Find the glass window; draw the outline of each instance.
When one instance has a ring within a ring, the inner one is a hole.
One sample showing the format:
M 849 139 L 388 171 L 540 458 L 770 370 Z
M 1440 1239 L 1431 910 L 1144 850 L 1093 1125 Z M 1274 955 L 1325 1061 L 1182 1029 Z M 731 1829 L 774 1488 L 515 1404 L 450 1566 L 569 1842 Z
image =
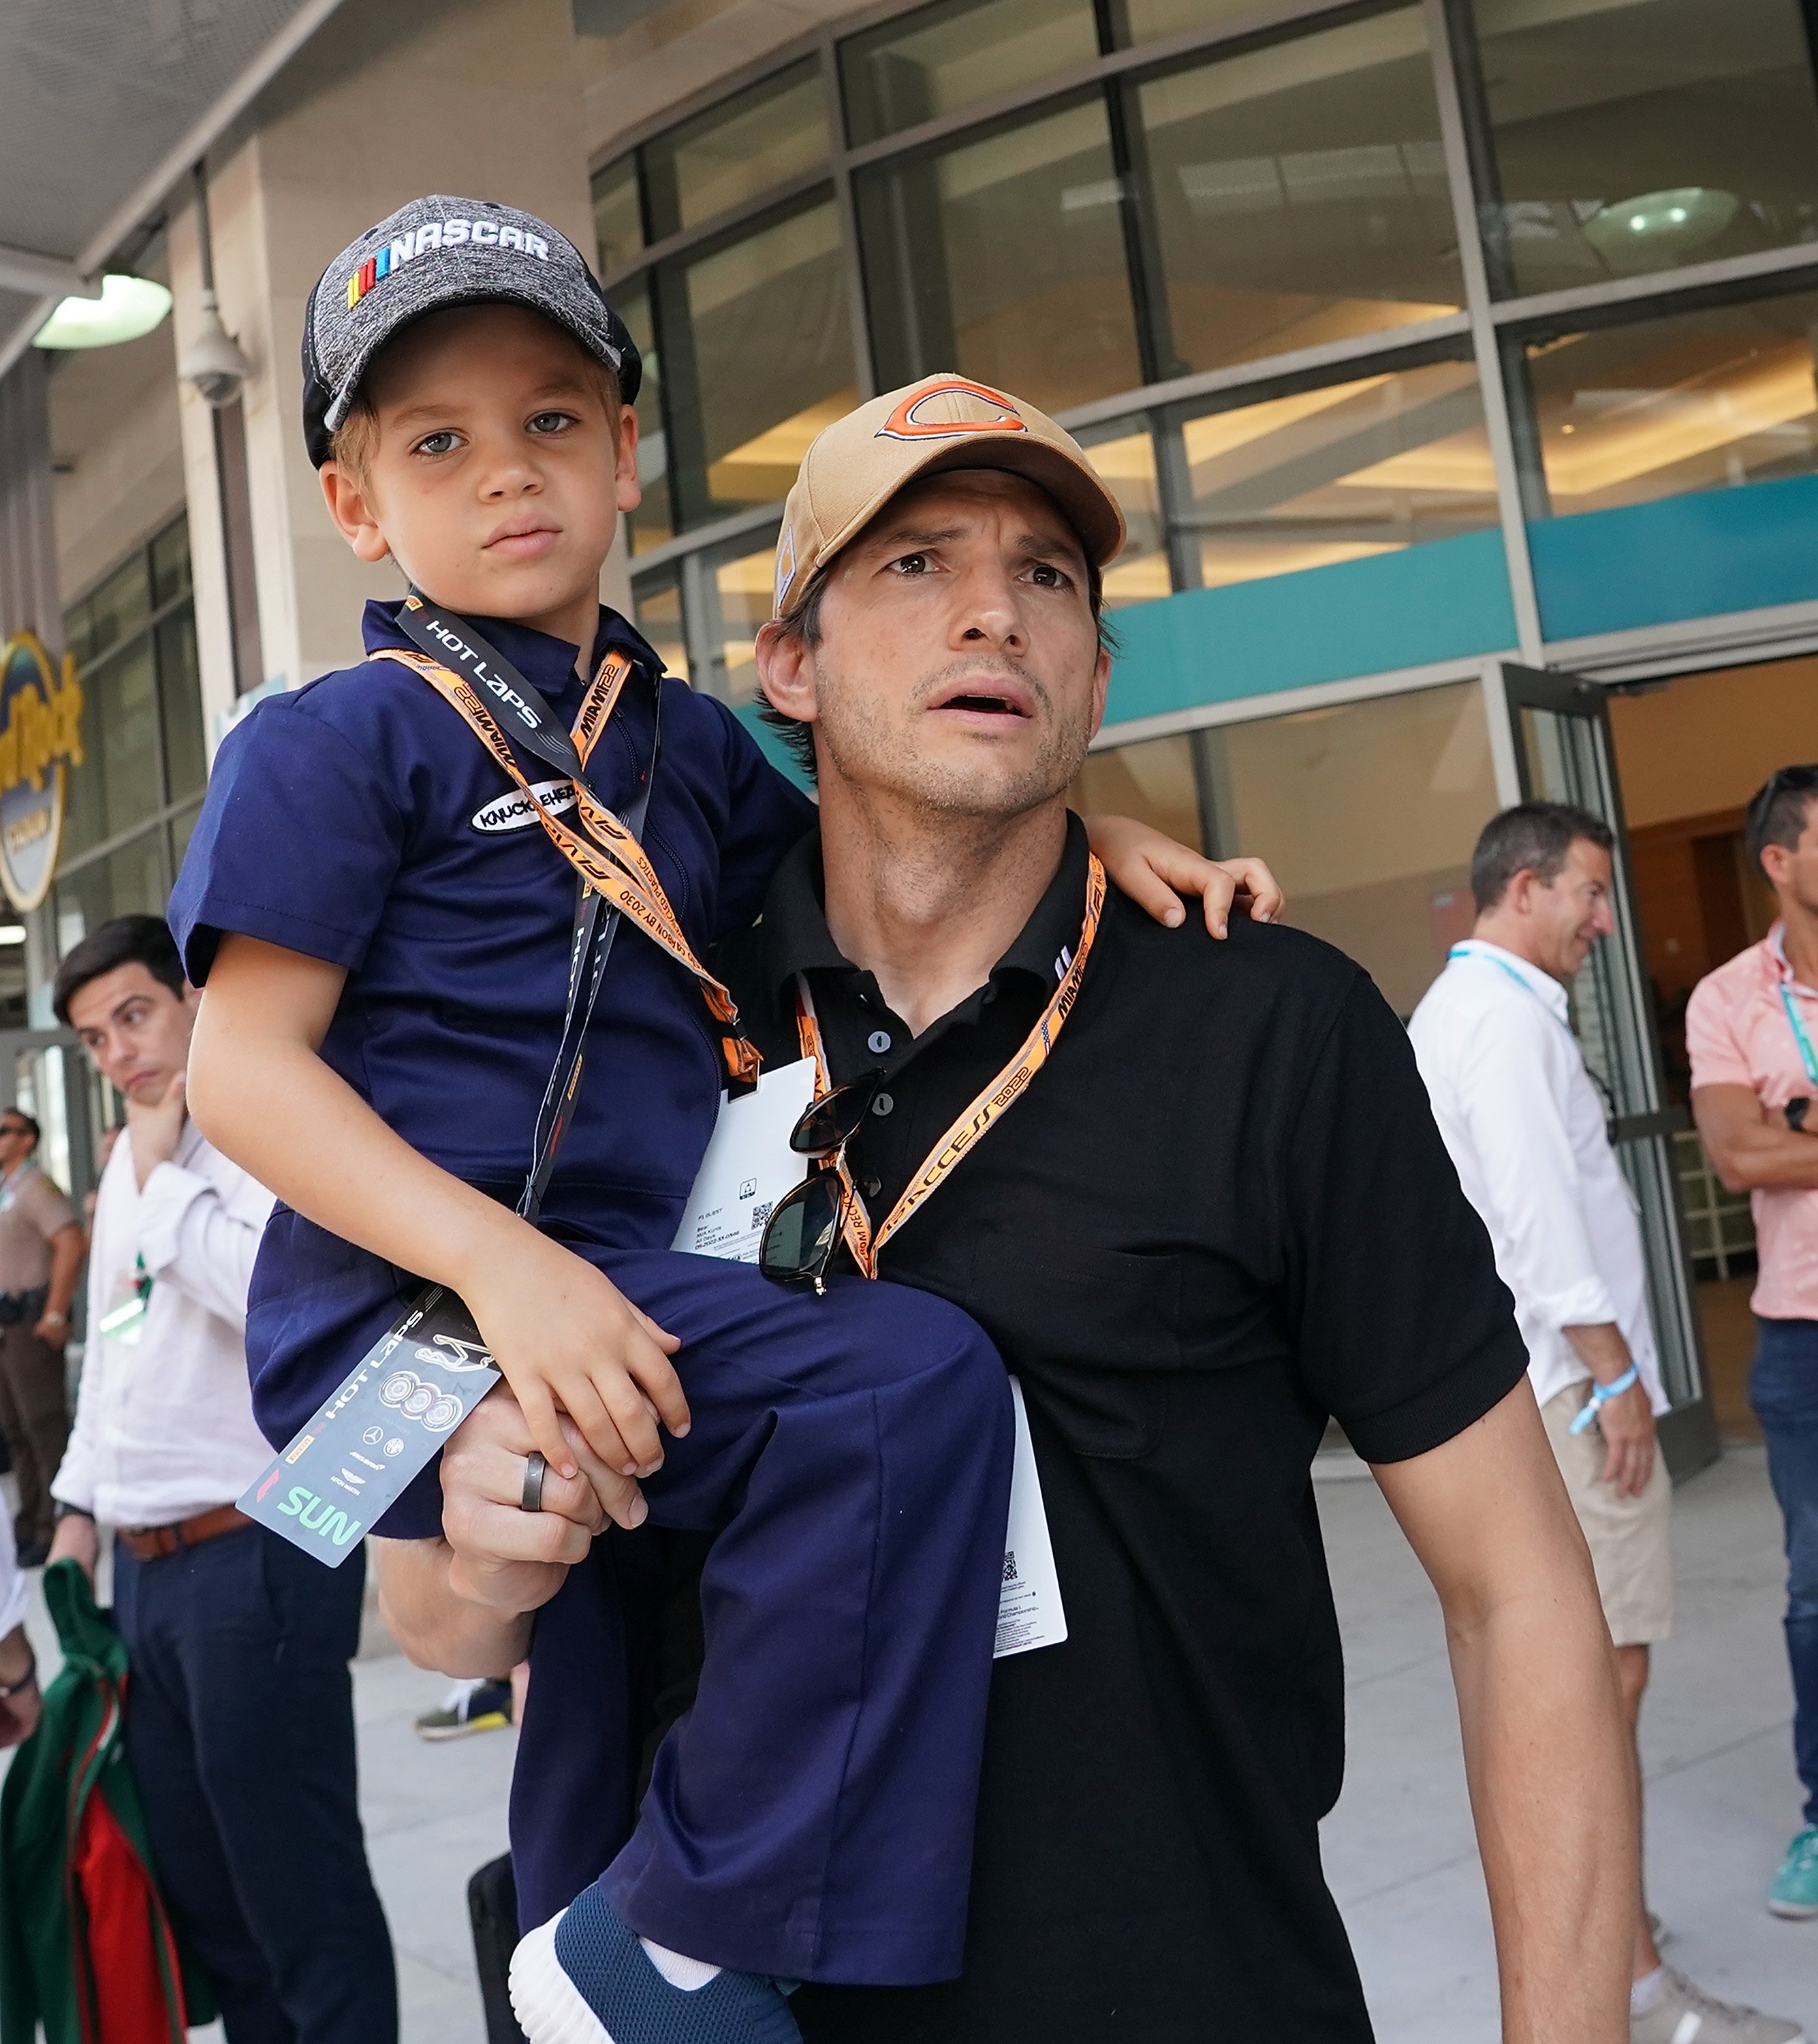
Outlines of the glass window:
M 754 648 L 758 629 L 772 614 L 775 570 L 775 532 L 770 532 L 760 544 L 750 537 L 708 555 L 700 565 L 700 628 L 697 639 L 709 671 L 702 679 L 710 692 L 736 705 L 756 700 L 758 692 Z
M 1797 0 L 1474 0 L 1493 177 L 1482 196 L 1493 287 L 1502 296 L 1540 291 L 1811 240 L 1818 235 L 1818 117 L 1807 30 Z
M 1224 727 L 1199 734 L 1206 751 L 1202 782 L 1214 793 L 1217 852 L 1264 850 L 1289 896 L 1291 921 L 1340 947 L 1369 970 L 1397 1012 L 1406 1019 L 1444 964 L 1448 947 L 1470 932 L 1473 918 L 1468 868 L 1478 832 L 1499 806 L 1481 690 L 1467 682 Z
M 634 623 L 663 661 L 666 672 L 687 681 L 691 678 L 691 667 L 684 629 L 680 593 L 676 574 L 673 572 L 639 578 L 633 586 Z
M 1544 478 L 1525 477 L 1531 515 L 1565 515 L 1818 470 L 1818 391 L 1814 384 L 1814 331 L 1818 324 L 1818 294 L 1806 293 L 1603 328 L 1529 344 L 1523 349 Z
M 1122 186 L 1114 169 L 1105 103 L 1097 95 L 981 138 L 873 167 L 854 180 L 880 384 L 887 390 L 942 370 L 954 370 L 1059 412 L 1141 384 L 1122 227 Z
M 175 802 L 201 792 L 206 780 L 206 754 L 193 609 L 186 605 L 166 618 L 156 629 L 156 655 L 166 782 L 164 801 Z
M 1121 47 L 1138 44 L 1178 33 L 1209 28 L 1234 18 L 1257 13 L 1256 0 L 1110 0 L 1115 38 Z
M 1145 425 L 1133 432 L 1129 421 L 1098 428 L 1082 438 L 1087 456 L 1119 503 L 1126 520 L 1128 536 L 1123 551 L 1104 573 L 1106 608 L 1113 609 L 1170 594 L 1172 588 L 1153 440 Z
M 648 284 L 642 280 L 635 286 L 614 293 L 615 305 L 641 355 L 642 368 L 639 391 L 634 409 L 639 430 L 638 464 L 642 495 L 639 506 L 627 517 L 631 549 L 634 555 L 660 545 L 674 536 L 674 521 L 669 493 L 667 444 L 663 422 L 662 363 L 653 326 Z
M 845 40 L 839 52 L 849 132 L 854 148 L 1096 60 L 1100 47 L 1090 0 L 946 0 Z
M 1463 305 L 1456 234 L 1424 27 L 1417 11 L 1405 8 L 1151 79 L 1133 89 L 1169 331 L 1160 343 L 1163 375 L 1190 373 L 1440 317 Z
M 1181 427 L 1191 492 L 1179 523 L 1190 538 L 1187 552 L 1203 586 L 1220 586 L 1361 558 L 1494 525 L 1498 519 L 1493 469 L 1475 370 L 1468 362 L 1444 361 L 1367 376 L 1185 418 Z
M 83 764 L 69 768 L 63 855 L 66 859 L 133 827 L 163 807 L 158 760 L 159 708 L 151 639 L 143 636 L 119 655 L 82 675 Z
M 54 892 L 56 936 L 59 959 L 84 936 L 113 916 L 132 913 L 164 914 L 170 886 L 163 829 L 156 828 L 143 833 L 105 858 L 94 860 L 58 881 Z
M 154 540 L 151 549 L 152 605 L 158 609 L 188 590 L 191 585 L 190 562 L 186 517 L 180 517 Z
M 610 274 L 634 259 L 645 246 L 635 155 L 627 153 L 594 174 L 591 183 L 597 262 L 601 275 Z
M 181 813 L 174 818 L 169 826 L 171 838 L 171 869 L 173 877 L 179 870 L 190 838 L 200 815 L 200 805 Z
M 649 202 L 651 234 L 656 241 L 704 222 L 778 186 L 825 165 L 830 155 L 824 93 L 816 61 L 811 58 L 772 77 L 724 103 L 658 136 L 641 151 Z
M 796 212 L 716 249 L 665 266 L 657 280 L 669 436 L 666 449 L 672 503 L 685 527 L 785 497 L 806 449 L 819 430 L 857 403 L 845 275 L 837 216 L 830 201 Z
M 142 628 L 148 613 L 149 604 L 146 555 L 141 551 L 136 554 L 91 594 L 82 607 L 87 619 L 86 647 L 78 660 L 96 657 Z
M 1195 733 L 1110 748 L 1091 754 L 1069 792 L 1070 805 L 1082 813 L 1115 813 L 1134 817 L 1191 846 L 1205 843 L 1202 803 L 1195 755 L 1204 735 Z

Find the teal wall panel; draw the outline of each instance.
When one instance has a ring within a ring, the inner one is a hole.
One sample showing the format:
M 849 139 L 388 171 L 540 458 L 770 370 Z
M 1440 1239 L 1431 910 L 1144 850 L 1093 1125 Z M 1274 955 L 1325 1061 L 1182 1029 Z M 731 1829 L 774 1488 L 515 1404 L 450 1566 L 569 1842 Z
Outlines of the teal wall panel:
M 812 793 L 811 783 L 798 766 L 790 751 L 777 732 L 762 720 L 760 706 L 754 702 L 737 706 L 734 713 L 750 732 L 765 755 L 789 780 L 807 792 Z
M 1801 476 L 1535 522 L 1528 530 L 1544 631 L 1551 641 L 1818 599 L 1818 476 Z
M 1346 678 L 1511 649 L 1517 640 L 1500 532 L 1491 530 L 1410 547 L 1398 552 L 1209 590 L 1190 591 L 1115 613 L 1121 647 L 1114 667 L 1106 721 L 1118 723 Z

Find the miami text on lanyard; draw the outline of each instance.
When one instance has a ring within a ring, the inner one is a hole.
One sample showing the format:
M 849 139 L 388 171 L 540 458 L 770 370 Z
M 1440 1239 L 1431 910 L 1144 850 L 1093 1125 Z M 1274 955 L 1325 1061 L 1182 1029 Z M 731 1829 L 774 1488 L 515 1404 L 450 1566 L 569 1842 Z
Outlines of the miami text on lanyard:
M 740 1033 L 738 1012 L 728 992 L 697 959 L 638 839 L 656 773 L 655 750 L 635 805 L 623 821 L 601 802 L 585 776 L 587 766 L 634 667 L 621 651 L 608 655 L 589 685 L 571 732 L 564 730 L 541 693 L 470 625 L 412 593 L 397 616 L 399 626 L 423 651 L 383 648 L 376 655 L 412 668 L 454 709 L 531 804 L 536 819 L 581 882 L 562 1047 L 539 1117 L 535 1160 L 520 1210 L 533 1220 L 578 1093 L 584 1040 L 619 917 L 625 915 L 694 977 L 712 1016 L 727 1031 L 721 1046 L 728 1070 L 737 1080 L 753 1080 L 758 1069 L 758 1053 Z M 572 780 L 582 830 L 574 830 L 539 802 L 481 690 L 497 703 L 513 738 Z M 653 674 L 658 733 L 660 744 L 661 678 Z
M 996 1120 L 1016 1103 L 1050 1055 L 1076 997 L 1101 920 L 1106 892 L 1105 870 L 1095 854 L 1089 860 L 1084 916 L 1079 943 L 1042 1014 L 1015 1055 L 949 1126 L 918 1169 L 884 1222 L 874 1231 L 841 1150 L 837 1165 L 845 1194 L 842 1227 L 844 1239 L 861 1274 L 875 1279 L 882 1247 L 929 1199 Z M 817 1018 L 804 986 L 798 981 L 798 1028 L 804 1054 L 815 1061 L 818 1101 L 833 1090 Z

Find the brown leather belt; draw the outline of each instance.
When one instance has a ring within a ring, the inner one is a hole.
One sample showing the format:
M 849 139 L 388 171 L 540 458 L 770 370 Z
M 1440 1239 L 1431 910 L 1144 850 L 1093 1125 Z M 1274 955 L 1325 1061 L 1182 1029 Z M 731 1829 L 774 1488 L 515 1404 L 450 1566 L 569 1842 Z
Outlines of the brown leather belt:
M 118 1529 L 118 1538 L 131 1555 L 142 1562 L 163 1558 L 255 1523 L 232 1504 L 224 1504 L 170 1524 L 147 1527 Z

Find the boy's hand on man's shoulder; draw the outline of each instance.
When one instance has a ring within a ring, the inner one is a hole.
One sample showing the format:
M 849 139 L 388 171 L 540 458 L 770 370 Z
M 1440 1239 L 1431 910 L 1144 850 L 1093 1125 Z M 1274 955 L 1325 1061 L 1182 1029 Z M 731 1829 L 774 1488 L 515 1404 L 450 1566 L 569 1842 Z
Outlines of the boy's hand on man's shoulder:
M 634 1479 L 660 1467 L 665 1455 L 658 1424 L 678 1436 L 688 1431 L 690 1413 L 669 1357 L 680 1346 L 584 1258 L 527 1228 L 513 1236 L 510 1254 L 489 1261 L 485 1274 L 464 1281 L 461 1293 L 520 1406 L 535 1446 L 543 1453 L 551 1472 L 569 1479 L 583 1473 L 577 1450 L 565 1434 L 559 1416 L 565 1413 L 608 1474 Z

